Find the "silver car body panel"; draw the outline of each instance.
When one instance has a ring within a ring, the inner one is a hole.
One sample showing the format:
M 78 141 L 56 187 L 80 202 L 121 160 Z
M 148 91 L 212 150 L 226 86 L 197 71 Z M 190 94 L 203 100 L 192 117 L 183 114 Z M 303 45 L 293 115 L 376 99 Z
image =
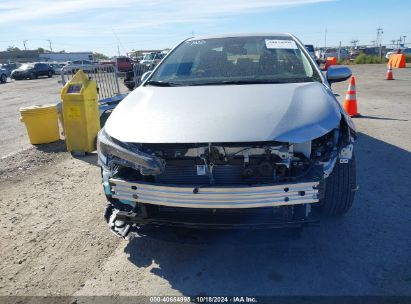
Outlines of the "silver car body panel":
M 122 142 L 149 143 L 199 143 L 274 141 L 297 143 L 303 143 L 321 136 L 338 126 L 341 118 L 340 106 L 328 88 L 319 82 L 304 83 L 231 85 L 168 87 L 141 86 L 128 95 L 115 109 L 106 123 L 105 128 L 108 135 Z

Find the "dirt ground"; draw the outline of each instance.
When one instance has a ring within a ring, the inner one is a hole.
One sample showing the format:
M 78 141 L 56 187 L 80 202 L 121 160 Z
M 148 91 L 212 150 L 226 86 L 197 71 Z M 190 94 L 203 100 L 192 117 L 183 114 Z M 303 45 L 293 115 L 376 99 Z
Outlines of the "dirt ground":
M 105 203 L 95 154 L 80 158 L 74 158 L 66 152 L 63 142 L 29 148 L 23 127 L 18 120 L 17 107 L 38 102 L 48 103 L 56 101 L 56 92 L 60 87 L 55 78 L 21 82 L 18 96 L 14 92 L 14 83 L 0 85 L 0 97 L 2 104 L 0 139 L 0 213 L 0 295 L 56 295 L 65 296 L 114 295 L 306 295 L 411 295 L 411 190 L 410 186 L 411 170 L 411 68 L 394 70 L 395 81 L 384 81 L 386 69 L 385 65 L 360 65 L 351 67 L 357 79 L 357 95 L 361 117 L 355 119 L 359 134 L 356 150 L 359 189 L 352 210 L 345 217 L 323 219 L 319 228 L 307 228 L 301 240 L 281 239 L 276 231 L 254 232 L 225 231 L 221 232 L 204 232 L 172 230 L 162 231 L 155 237 L 138 237 L 128 242 L 110 233 L 103 219 Z M 348 82 L 333 85 L 340 101 L 344 97 Z

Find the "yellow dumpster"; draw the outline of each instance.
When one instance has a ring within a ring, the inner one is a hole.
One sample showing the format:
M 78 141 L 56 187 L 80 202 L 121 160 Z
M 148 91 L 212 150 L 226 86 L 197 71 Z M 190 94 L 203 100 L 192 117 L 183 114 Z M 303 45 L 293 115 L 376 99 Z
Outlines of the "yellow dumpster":
M 100 129 L 97 92 L 95 80 L 89 80 L 86 74 L 80 70 L 75 75 L 63 88 L 61 92 L 63 116 L 66 145 L 69 152 L 83 154 L 87 152 L 93 152 L 96 148 L 96 140 L 97 134 Z
M 50 105 L 36 105 L 28 107 L 20 108 L 20 120 L 25 123 L 27 131 L 31 144 L 42 144 L 54 142 L 60 139 L 59 133 L 58 118 L 58 110 L 56 105 L 48 104 Z

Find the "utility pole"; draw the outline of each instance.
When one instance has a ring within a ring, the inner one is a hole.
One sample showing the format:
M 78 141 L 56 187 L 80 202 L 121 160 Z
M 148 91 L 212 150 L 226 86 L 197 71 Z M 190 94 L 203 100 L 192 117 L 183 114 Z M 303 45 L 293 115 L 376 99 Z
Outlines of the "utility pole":
M 27 50 L 26 46 L 26 42 L 29 40 L 23 40 L 24 50 Z
M 49 43 L 50 51 L 53 52 L 52 45 L 52 41 L 51 40 L 47 40 Z
M 382 35 L 384 32 L 383 33 L 383 28 L 379 27 L 378 29 L 377 27 L 377 37 L 376 44 L 377 42 L 377 47 L 379 47 L 379 55 L 381 59 L 382 55 Z
M 403 42 L 405 48 L 405 38 L 408 36 L 403 36 Z
M 324 47 L 325 49 L 327 44 L 327 42 L 326 44 L 327 40 L 327 29 L 325 29 L 324 45 Z
M 120 50 L 119 45 L 117 45 L 118 55 L 120 58 Z
M 382 35 L 384 32 L 383 33 L 383 28 L 377 28 L 377 35 L 376 42 L 378 47 L 382 42 Z

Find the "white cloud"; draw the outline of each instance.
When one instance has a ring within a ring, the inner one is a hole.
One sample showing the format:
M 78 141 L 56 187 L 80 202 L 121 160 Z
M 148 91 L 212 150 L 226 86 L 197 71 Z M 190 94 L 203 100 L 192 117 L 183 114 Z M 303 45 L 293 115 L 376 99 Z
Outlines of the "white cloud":
M 313 3 L 333 1 L 331 0 L 229 0 L 224 1 L 218 0 L 210 0 L 206 1 L 194 0 L 153 0 L 151 1 L 141 0 L 136 1 L 130 0 L 23 0 L 4 0 L 0 5 L 0 23 L 5 23 L 21 21 L 40 21 L 52 18 L 56 19 L 60 18 L 64 19 L 68 16 L 74 13 L 83 15 L 87 14 L 92 18 L 101 13 L 105 14 L 116 11 L 117 15 L 112 15 L 110 19 L 117 22 L 123 20 L 121 13 L 126 13 L 127 15 L 134 14 L 134 20 L 147 24 L 166 24 L 172 22 L 193 22 L 241 13 L 301 5 Z M 88 22 L 83 18 L 73 19 L 73 22 Z
M 8 40 L 29 39 L 29 43 L 36 44 L 35 39 L 41 40 L 52 39 L 58 49 L 78 45 L 83 45 L 90 41 L 90 47 L 95 47 L 100 42 L 110 45 L 106 48 L 109 52 L 113 52 L 113 45 L 120 44 L 125 48 L 134 47 L 137 41 L 140 45 L 151 44 L 155 42 L 168 45 L 187 37 L 192 30 L 201 28 L 203 32 L 212 31 L 216 29 L 225 30 L 218 27 L 219 22 L 247 14 L 316 3 L 334 1 L 333 0 L 189 0 L 0 0 L 0 24 L 17 24 L 22 30 L 14 33 L 7 33 Z

